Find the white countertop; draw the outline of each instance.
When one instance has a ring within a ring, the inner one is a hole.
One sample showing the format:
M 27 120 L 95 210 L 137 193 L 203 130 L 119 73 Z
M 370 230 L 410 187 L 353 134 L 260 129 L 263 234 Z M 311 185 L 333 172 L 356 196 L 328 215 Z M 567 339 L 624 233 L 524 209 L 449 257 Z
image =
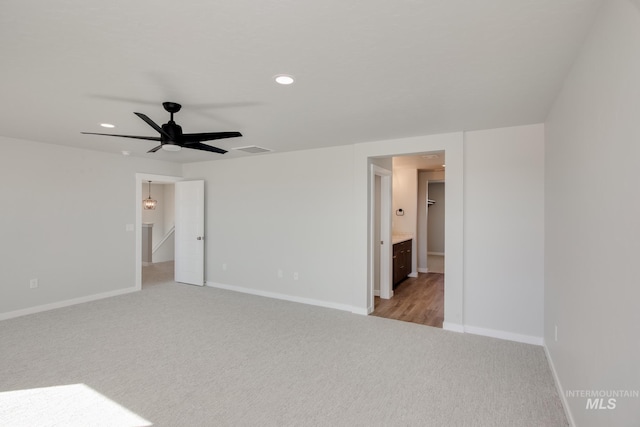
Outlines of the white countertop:
M 395 244 L 403 242 L 409 240 L 413 239 L 413 237 L 412 235 L 408 235 L 405 234 L 401 235 L 392 235 L 392 244 Z

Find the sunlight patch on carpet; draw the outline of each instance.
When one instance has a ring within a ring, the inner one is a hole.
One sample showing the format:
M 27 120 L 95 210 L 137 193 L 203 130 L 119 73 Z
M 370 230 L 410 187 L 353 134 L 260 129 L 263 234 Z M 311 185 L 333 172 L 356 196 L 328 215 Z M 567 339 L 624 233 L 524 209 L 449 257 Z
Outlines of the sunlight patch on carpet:
M 149 426 L 153 424 L 124 407 L 106 397 L 84 384 L 73 384 L 57 386 L 5 392 L 0 392 L 0 425 L 13 426 L 50 426 L 54 425 L 75 426 Z

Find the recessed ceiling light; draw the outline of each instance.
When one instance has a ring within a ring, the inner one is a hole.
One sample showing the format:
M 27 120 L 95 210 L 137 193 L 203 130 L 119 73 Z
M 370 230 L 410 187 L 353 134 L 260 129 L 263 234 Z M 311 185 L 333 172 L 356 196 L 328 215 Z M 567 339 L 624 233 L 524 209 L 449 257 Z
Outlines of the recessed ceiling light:
M 101 123 L 100 126 L 107 128 L 114 128 L 115 126 L 115 125 L 108 123 Z
M 293 83 L 294 83 L 294 78 L 292 77 L 293 76 L 281 74 L 283 75 L 279 75 L 275 76 L 275 81 L 280 84 L 283 85 L 289 85 Z
M 128 156 L 132 153 L 129 151 L 123 150 L 122 153 L 123 156 Z
M 428 159 L 434 159 L 439 157 L 440 156 L 435 154 L 432 154 L 428 155 L 424 155 L 421 157 Z

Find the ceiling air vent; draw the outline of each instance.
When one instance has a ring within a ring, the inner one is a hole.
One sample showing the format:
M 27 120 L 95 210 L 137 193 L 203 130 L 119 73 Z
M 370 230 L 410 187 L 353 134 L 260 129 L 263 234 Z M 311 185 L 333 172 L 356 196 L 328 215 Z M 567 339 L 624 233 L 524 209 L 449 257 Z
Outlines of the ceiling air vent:
M 271 152 L 272 150 L 257 146 L 253 145 L 249 146 L 233 148 L 235 150 L 241 151 L 254 154 L 261 153 Z

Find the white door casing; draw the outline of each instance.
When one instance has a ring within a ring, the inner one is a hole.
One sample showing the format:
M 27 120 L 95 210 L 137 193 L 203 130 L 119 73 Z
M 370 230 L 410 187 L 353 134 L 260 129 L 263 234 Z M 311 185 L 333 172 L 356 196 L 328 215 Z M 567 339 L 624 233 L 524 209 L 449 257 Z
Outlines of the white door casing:
M 175 186 L 175 281 L 204 287 L 204 180 L 177 182 Z
M 382 168 L 376 165 L 372 164 L 370 168 L 370 180 L 371 184 L 370 203 L 370 209 L 369 207 L 371 229 L 369 233 L 370 238 L 369 247 L 370 266 L 368 300 L 368 313 L 372 312 L 374 308 L 374 278 L 375 274 L 374 269 L 378 269 L 380 280 L 380 297 L 387 300 L 393 296 L 391 260 L 392 252 L 391 223 L 391 171 Z M 375 181 L 376 176 L 380 176 L 380 211 L 376 213 L 380 215 L 380 241 L 372 237 L 376 234 L 373 229 L 375 222 L 374 220 L 375 200 L 378 195 L 376 194 Z M 380 245 L 379 258 L 375 256 L 374 245 Z

